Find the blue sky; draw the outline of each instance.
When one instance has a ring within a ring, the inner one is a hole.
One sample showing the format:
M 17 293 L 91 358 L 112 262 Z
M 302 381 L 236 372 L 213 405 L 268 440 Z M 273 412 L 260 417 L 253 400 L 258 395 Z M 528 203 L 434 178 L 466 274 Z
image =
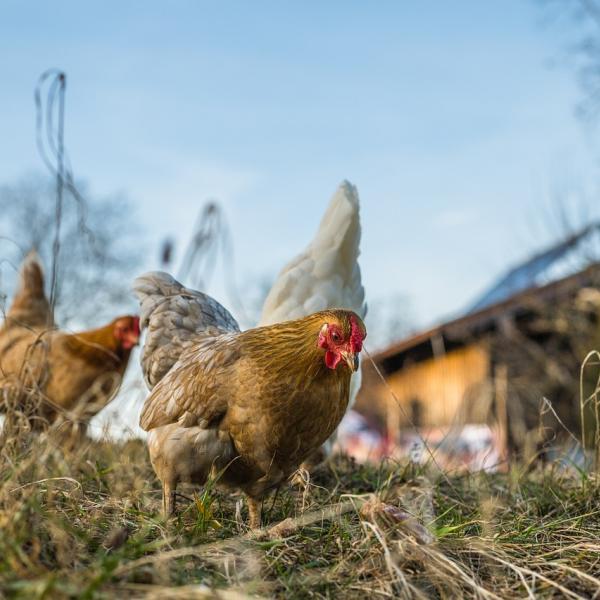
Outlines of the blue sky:
M 155 245 L 168 234 L 187 240 L 202 201 L 215 197 L 224 204 L 234 236 L 240 282 L 273 274 L 311 239 L 328 199 L 344 177 L 357 184 L 362 200 L 363 237 L 361 262 L 368 299 L 404 294 L 410 298 L 412 315 L 421 326 L 466 306 L 508 266 L 547 244 L 558 231 L 549 224 L 552 203 L 569 195 L 575 203 L 594 194 L 598 170 L 594 135 L 573 114 L 581 95 L 573 71 L 562 59 L 568 38 L 543 23 L 545 12 L 535 0 L 472 1 L 366 2 L 33 2 L 5 0 L 0 5 L 0 182 L 8 182 L 41 166 L 35 150 L 32 90 L 39 74 L 52 65 L 68 72 L 66 141 L 76 175 L 89 181 L 96 193 L 125 192 L 138 207 L 136 217 Z M 217 281 L 212 292 L 222 297 L 222 287 Z

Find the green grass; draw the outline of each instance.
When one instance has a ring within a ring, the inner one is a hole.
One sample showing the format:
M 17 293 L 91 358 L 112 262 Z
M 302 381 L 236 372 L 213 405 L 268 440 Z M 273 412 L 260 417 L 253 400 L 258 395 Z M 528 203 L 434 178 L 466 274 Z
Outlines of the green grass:
M 89 442 L 74 452 L 66 452 L 44 436 L 8 446 L 0 461 L 0 596 L 11 598 L 223 597 L 340 598 L 432 597 L 447 598 L 551 598 L 600 596 L 600 491 L 596 477 L 553 467 L 535 471 L 514 469 L 507 474 L 450 475 L 408 464 L 386 463 L 379 466 L 359 466 L 341 457 L 314 475 L 307 493 L 287 486 L 264 504 L 265 529 L 260 535 L 250 535 L 244 523 L 247 515 L 240 496 L 210 488 L 181 490 L 189 499 L 179 499 L 179 515 L 168 524 L 160 517 L 160 489 L 149 464 L 144 444 L 138 440 L 125 443 Z M 361 505 L 374 498 L 409 513 L 415 519 L 393 520 Z M 288 517 L 293 518 L 281 533 L 267 529 Z M 423 524 L 433 536 L 428 542 L 418 523 Z

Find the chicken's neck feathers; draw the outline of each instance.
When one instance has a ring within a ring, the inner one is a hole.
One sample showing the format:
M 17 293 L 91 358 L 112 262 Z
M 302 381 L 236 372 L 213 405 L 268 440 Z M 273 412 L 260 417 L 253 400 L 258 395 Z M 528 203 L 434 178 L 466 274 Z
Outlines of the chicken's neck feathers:
M 110 362 L 118 363 L 124 361 L 129 357 L 130 351 L 123 348 L 119 341 L 115 338 L 114 331 L 114 323 L 110 324 L 94 329 L 72 334 L 65 334 L 65 338 L 66 346 L 71 350 L 78 353 L 82 358 L 93 361 Z
M 324 350 L 318 347 L 317 341 L 320 329 L 330 313 L 332 319 L 336 319 L 335 311 L 324 311 L 302 319 L 257 328 L 238 334 L 243 354 L 266 369 L 272 377 L 284 380 L 298 389 L 304 389 L 315 382 L 326 378 L 332 380 L 350 380 L 350 371 L 342 366 L 332 370 L 327 367 L 324 360 Z

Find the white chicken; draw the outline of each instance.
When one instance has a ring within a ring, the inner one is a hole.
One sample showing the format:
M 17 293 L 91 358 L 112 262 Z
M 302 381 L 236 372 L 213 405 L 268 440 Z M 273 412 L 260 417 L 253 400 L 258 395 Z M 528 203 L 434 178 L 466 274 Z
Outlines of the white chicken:
M 356 187 L 347 181 L 343 181 L 333 196 L 315 237 L 305 250 L 283 268 L 265 300 L 259 325 L 266 325 L 301 318 L 315 312 L 331 308 L 343 308 L 352 310 L 364 319 L 367 309 L 358 261 L 361 232 L 359 210 L 359 199 Z M 352 375 L 348 410 L 352 408 L 361 385 L 361 369 Z M 330 456 L 335 437 L 335 433 L 322 448 L 325 457 Z

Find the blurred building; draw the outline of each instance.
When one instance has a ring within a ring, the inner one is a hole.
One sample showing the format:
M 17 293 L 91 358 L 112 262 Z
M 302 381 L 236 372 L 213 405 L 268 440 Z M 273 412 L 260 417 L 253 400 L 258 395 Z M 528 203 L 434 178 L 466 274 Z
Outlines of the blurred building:
M 370 421 L 378 423 L 386 438 L 402 448 L 415 429 L 425 432 L 441 427 L 448 431 L 460 429 L 466 424 L 485 425 L 493 432 L 495 451 L 501 456 L 509 449 L 523 450 L 529 443 L 532 448 L 560 436 L 566 427 L 579 436 L 579 376 L 581 363 L 591 349 L 600 349 L 598 319 L 600 303 L 600 224 L 593 224 L 512 269 L 491 286 L 464 314 L 392 345 L 372 358 L 384 381 L 368 359 L 363 364 L 363 385 L 355 407 Z

